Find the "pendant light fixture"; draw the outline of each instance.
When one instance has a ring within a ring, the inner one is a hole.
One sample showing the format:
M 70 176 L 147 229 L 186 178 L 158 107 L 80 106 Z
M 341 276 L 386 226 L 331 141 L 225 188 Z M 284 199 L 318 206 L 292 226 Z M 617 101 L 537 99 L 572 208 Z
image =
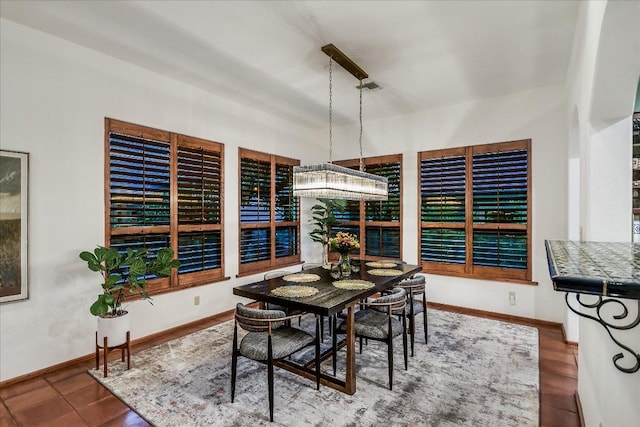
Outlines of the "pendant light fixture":
M 329 56 L 329 162 L 315 165 L 295 166 L 293 170 L 293 195 L 299 197 L 325 198 L 351 200 L 388 200 L 388 182 L 387 178 L 364 172 L 362 153 L 362 80 L 368 77 L 368 74 L 337 48 L 332 43 L 322 47 L 322 51 Z M 360 110 L 359 116 L 360 126 L 359 140 L 360 154 L 359 170 L 343 167 L 332 163 L 332 64 L 334 60 L 355 77 L 359 80 Z

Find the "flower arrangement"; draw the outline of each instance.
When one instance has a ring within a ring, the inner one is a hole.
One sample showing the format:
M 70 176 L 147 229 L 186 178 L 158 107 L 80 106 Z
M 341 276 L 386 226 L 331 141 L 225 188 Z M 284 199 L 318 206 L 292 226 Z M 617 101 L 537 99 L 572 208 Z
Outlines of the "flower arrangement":
M 355 249 L 359 249 L 360 247 L 359 241 L 355 235 L 347 232 L 338 232 L 335 237 L 329 239 L 329 243 L 332 251 L 336 251 L 342 254 L 345 254 Z

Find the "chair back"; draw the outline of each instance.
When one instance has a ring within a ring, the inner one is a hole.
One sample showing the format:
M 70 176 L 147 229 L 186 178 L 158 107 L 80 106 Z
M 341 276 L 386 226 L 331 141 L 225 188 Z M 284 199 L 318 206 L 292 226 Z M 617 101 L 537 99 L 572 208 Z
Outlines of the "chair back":
M 412 278 L 403 280 L 396 285 L 396 288 L 400 288 L 404 289 L 411 298 L 423 294 L 425 291 L 425 287 L 426 281 L 425 276 L 421 275 L 417 275 Z
M 406 303 L 406 291 L 402 288 L 396 287 L 387 294 L 378 298 L 371 300 L 367 305 L 378 311 L 384 312 L 390 315 L 393 314 L 403 314 Z
M 242 303 L 237 303 L 235 317 L 236 322 L 241 328 L 250 332 L 269 332 L 270 329 L 276 329 L 284 325 L 284 321 L 278 322 L 274 322 L 274 320 L 287 317 L 284 311 L 278 310 L 266 310 L 253 308 L 244 306 Z
M 322 267 L 323 264 L 319 263 L 304 263 L 302 266 L 302 271 Z
M 275 278 L 282 277 L 286 275 L 291 274 L 289 271 L 280 270 L 278 271 L 274 271 L 265 273 L 264 276 L 264 280 L 267 280 Z

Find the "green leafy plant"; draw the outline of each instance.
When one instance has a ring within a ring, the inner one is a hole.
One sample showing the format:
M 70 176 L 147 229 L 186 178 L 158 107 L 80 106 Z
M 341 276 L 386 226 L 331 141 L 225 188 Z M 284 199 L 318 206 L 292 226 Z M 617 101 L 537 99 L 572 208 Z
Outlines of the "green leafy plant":
M 174 258 L 174 251 L 170 248 L 163 248 L 158 251 L 156 258 L 149 258 L 149 251 L 143 248 L 135 250 L 130 248 L 126 248 L 126 254 L 119 253 L 117 249 L 99 246 L 92 252 L 84 251 L 79 254 L 80 258 L 87 263 L 88 268 L 92 271 L 100 273 L 104 280 L 102 284 L 103 293 L 99 295 L 97 300 L 90 307 L 90 313 L 96 316 L 109 315 L 113 317 L 124 314 L 121 306 L 127 295 L 140 295 L 144 300 L 152 301 L 146 290 L 147 281 L 146 277 L 151 274 L 161 277 L 166 277 L 170 275 L 172 269 L 180 267 L 180 262 Z
M 344 212 L 347 202 L 343 200 L 320 198 L 317 203 L 311 207 L 312 218 L 309 222 L 316 227 L 308 234 L 313 241 L 323 245 L 323 262 L 327 262 L 327 255 L 329 242 L 332 228 L 341 224 L 334 214 Z

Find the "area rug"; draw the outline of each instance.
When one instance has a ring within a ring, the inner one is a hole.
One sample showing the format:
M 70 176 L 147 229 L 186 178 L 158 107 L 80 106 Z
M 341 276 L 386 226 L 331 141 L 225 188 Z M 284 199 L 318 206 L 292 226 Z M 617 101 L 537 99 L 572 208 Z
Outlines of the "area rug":
M 429 344 L 425 346 L 421 314 L 417 319 L 415 356 L 409 358 L 409 370 L 404 372 L 401 337 L 396 340 L 393 391 L 388 390 L 387 347 L 382 343 L 370 341 L 356 358 L 357 372 L 357 391 L 352 397 L 324 386 L 317 392 L 314 382 L 275 367 L 275 400 L 274 423 L 269 423 L 266 366 L 243 358 L 239 358 L 235 403 L 230 402 L 231 349 L 233 322 L 227 322 L 134 354 L 131 369 L 127 371 L 121 361 L 110 364 L 108 378 L 102 378 L 102 371 L 89 371 L 93 376 L 151 424 L 161 426 L 400 426 L 537 426 L 539 407 L 538 338 L 536 328 L 430 309 L 428 315 Z M 337 364 L 344 365 L 344 350 L 341 350 Z M 328 359 L 322 368 L 329 372 L 331 363 Z

